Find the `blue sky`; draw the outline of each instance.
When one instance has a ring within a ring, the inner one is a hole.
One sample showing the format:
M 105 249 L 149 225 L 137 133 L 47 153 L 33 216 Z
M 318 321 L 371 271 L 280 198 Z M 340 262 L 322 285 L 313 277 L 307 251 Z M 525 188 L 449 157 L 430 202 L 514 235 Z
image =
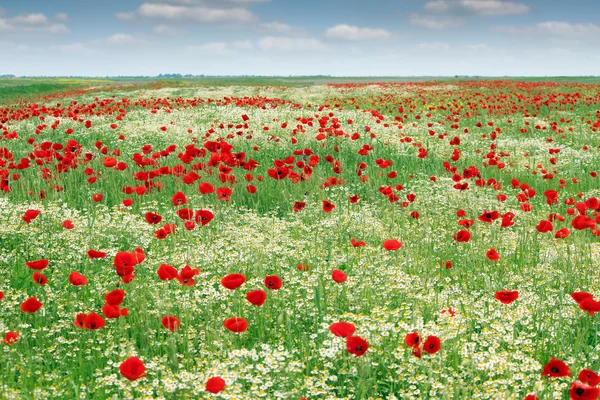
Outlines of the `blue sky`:
M 468 75 L 507 76 L 600 75 L 600 1 L 590 0 L 280 0 L 22 0 L 16 1 L 0 0 L 0 74 L 31 75 L 76 75 L 80 76 L 153 75 L 168 73 L 220 75 L 296 75 L 377 76 Z

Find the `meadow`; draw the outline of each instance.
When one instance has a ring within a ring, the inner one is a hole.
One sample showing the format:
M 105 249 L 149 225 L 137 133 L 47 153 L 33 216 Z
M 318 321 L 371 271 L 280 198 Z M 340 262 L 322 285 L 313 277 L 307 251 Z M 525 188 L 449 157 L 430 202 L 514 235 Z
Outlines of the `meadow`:
M 291 80 L 86 81 L 78 80 L 0 83 L 0 399 L 132 399 L 598 399 L 600 364 L 599 300 L 600 286 L 600 85 L 593 81 L 470 80 L 329 82 L 307 79 Z

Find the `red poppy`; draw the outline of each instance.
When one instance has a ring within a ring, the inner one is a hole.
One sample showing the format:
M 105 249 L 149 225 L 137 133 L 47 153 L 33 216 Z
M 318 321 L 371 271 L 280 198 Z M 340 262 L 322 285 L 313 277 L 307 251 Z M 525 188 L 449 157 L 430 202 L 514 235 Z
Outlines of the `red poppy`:
M 105 326 L 105 320 L 95 312 L 93 312 L 84 316 L 83 321 L 83 326 L 87 329 L 94 330 L 99 329 Z
M 246 299 L 252 304 L 256 306 L 261 306 L 265 303 L 267 295 L 265 294 L 267 293 L 262 290 L 255 290 L 257 291 L 248 292 L 246 295 Z
M 441 346 L 441 342 L 439 338 L 435 336 L 428 336 L 424 343 L 423 344 L 423 350 L 432 355 L 436 353 L 440 350 Z
M 600 376 L 593 371 L 592 371 L 588 369 L 583 369 L 580 373 L 578 377 L 579 381 L 593 387 L 596 387 L 599 383 L 600 385 Z
M 323 200 L 323 211 L 328 213 L 332 211 L 335 207 L 335 205 L 329 201 L 327 200 Z
M 37 217 L 40 213 L 40 211 L 38 210 L 27 210 L 22 217 L 23 221 L 24 221 L 28 224 Z
M 109 304 L 105 304 L 101 309 L 105 317 L 109 319 L 116 319 L 121 317 L 122 316 L 127 316 L 129 311 L 125 308 L 121 308 L 117 305 Z
M 483 222 L 490 223 L 491 223 L 500 217 L 498 211 L 484 211 L 483 214 L 478 217 L 479 220 Z
M 294 207 L 294 211 L 297 212 L 301 211 L 306 205 L 306 203 L 304 202 L 295 202 Z
M 223 324 L 226 329 L 232 332 L 239 333 L 246 331 L 248 327 L 248 324 L 246 320 L 242 318 L 231 318 L 226 320 Z
M 579 302 L 579 306 L 581 310 L 586 311 L 592 317 L 595 313 L 600 312 L 600 302 L 597 301 L 592 298 L 586 298 Z
M 46 258 L 41 260 L 31 261 L 25 263 L 27 267 L 34 270 L 38 270 L 39 271 L 44 269 L 48 266 L 49 262 Z
M 507 291 L 505 288 L 503 291 L 495 293 L 495 298 L 504 304 L 509 304 L 513 302 L 518 298 L 519 292 L 517 291 Z
M 525 400 L 540 400 L 536 395 L 532 394 L 528 394 L 524 399 Z
M 411 332 L 413 333 L 408 333 L 405 337 L 405 341 L 406 345 L 412 348 L 413 347 L 417 347 L 419 346 L 421 342 L 421 338 L 418 332 Z
M 368 342 L 364 339 L 358 336 L 350 336 L 346 338 L 346 348 L 348 352 L 352 354 L 356 357 L 362 356 L 367 351 L 369 347 Z
M 353 238 L 352 237 L 351 242 L 352 246 L 356 248 L 357 247 L 365 247 L 366 245 L 367 244 L 363 241 L 357 241 Z
M 117 289 L 110 292 L 105 295 L 105 300 L 107 304 L 112 305 L 117 305 L 117 306 L 123 303 L 124 299 L 125 293 L 122 289 Z
M 206 391 L 211 393 L 216 394 L 224 390 L 226 386 L 226 382 L 222 378 L 217 376 L 218 377 L 212 377 L 208 379 L 206 383 L 205 388 Z
M 212 184 L 211 184 L 207 182 L 203 182 L 199 184 L 198 188 L 201 194 L 207 194 L 212 193 L 216 190 L 215 189 Z
M 20 335 L 16 332 L 8 332 L 5 334 L 5 338 L 3 339 L 3 343 L 9 344 L 9 345 L 14 343 L 17 342 Z
M 559 360 L 553 357 L 544 367 L 541 375 L 549 377 L 560 377 L 571 376 L 571 372 L 569 368 L 563 361 Z
M 332 279 L 337 283 L 341 283 L 346 281 L 347 279 L 347 275 L 343 272 L 339 270 L 334 270 L 332 273 Z
M 196 268 L 190 268 L 192 267 L 186 265 L 182 268 L 180 272 L 176 277 L 178 281 L 182 284 L 186 286 L 191 286 L 195 284 L 193 277 L 199 274 L 200 270 Z
M 552 232 L 553 228 L 553 226 L 551 222 L 546 220 L 542 220 L 536 227 L 536 230 L 541 233 L 543 233 Z
M 455 240 L 460 243 L 469 242 L 471 235 L 469 231 L 465 230 L 460 230 L 462 231 L 457 232 L 457 234 L 452 236 L 454 240 Z
M 216 191 L 217 197 L 219 200 L 223 200 L 227 202 L 229 201 L 229 197 L 231 196 L 232 192 L 231 188 L 223 187 L 222 188 L 218 188 Z
M 149 212 L 145 214 L 145 218 L 148 223 L 151 224 L 159 224 L 162 220 L 162 216 L 161 216 L 158 214 L 151 212 Z
M 69 220 L 65 220 L 64 222 L 63 220 L 62 227 L 65 229 L 72 229 L 74 228 L 74 224 Z
M 1 301 L 4 297 L 4 293 L 0 291 L 0 299 Z
M 555 238 L 566 238 L 568 235 L 569 237 L 570 232 L 568 228 L 562 228 L 558 230 L 555 235 Z
M 571 292 L 571 297 L 579 304 L 584 300 L 588 298 L 593 298 L 593 295 L 589 293 L 585 292 L 573 292 L 572 294 Z
M 267 276 L 265 279 L 265 285 L 268 289 L 275 290 L 279 290 L 282 286 L 282 279 L 277 276 Z
M 195 219 L 196 223 L 200 223 L 203 226 L 207 225 L 214 218 L 214 214 L 211 211 L 207 210 L 199 210 L 196 212 Z
M 128 380 L 133 381 L 146 376 L 146 369 L 141 359 L 137 357 L 132 356 L 119 365 L 121 366 L 119 367 L 121 375 L 128 379 Z
M 352 336 L 355 332 L 356 331 L 356 327 L 351 323 L 345 322 L 338 322 L 330 325 L 329 329 L 335 336 L 342 337 L 348 337 Z
M 78 272 L 72 272 L 69 276 L 69 280 L 72 285 L 77 286 L 82 286 L 87 284 L 87 280 L 85 276 L 84 276 Z
M 22 303 L 20 307 L 21 311 L 29 313 L 34 313 L 40 309 L 43 305 L 34 297 L 30 297 Z
M 87 254 L 90 259 L 98 259 L 105 258 L 107 254 L 108 253 L 100 251 L 92 250 L 88 250 Z
M 92 200 L 95 202 L 99 202 L 103 200 L 103 195 L 101 194 L 95 194 L 92 196 Z
M 569 394 L 571 400 L 597 400 L 600 396 L 600 389 L 590 386 L 585 385 L 579 382 L 573 382 L 570 389 Z
M 498 253 L 495 249 L 491 248 L 486 252 L 486 256 L 489 260 L 494 261 L 494 262 L 499 260 L 500 257 Z
M 179 191 L 172 196 L 172 202 L 174 206 L 177 206 L 182 205 L 187 203 L 187 199 L 184 193 L 183 193 Z
M 48 280 L 46 276 L 37 272 L 36 272 L 34 273 L 33 274 L 33 281 L 38 284 L 43 285 L 47 284 Z
M 221 279 L 221 284 L 226 288 L 232 290 L 234 290 L 241 286 L 246 280 L 245 276 L 241 274 L 230 274 Z
M 388 239 L 390 240 L 385 240 L 383 243 L 383 247 L 388 251 L 394 251 L 400 249 L 403 245 L 402 243 L 397 240 L 393 239 Z
M 177 331 L 180 327 L 180 320 L 177 318 L 173 316 L 164 316 L 161 321 L 162 325 L 167 329 L 172 332 Z
M 169 265 L 165 264 L 161 264 L 157 272 L 158 275 L 161 280 L 171 280 L 176 278 L 178 274 L 178 270 L 173 267 Z

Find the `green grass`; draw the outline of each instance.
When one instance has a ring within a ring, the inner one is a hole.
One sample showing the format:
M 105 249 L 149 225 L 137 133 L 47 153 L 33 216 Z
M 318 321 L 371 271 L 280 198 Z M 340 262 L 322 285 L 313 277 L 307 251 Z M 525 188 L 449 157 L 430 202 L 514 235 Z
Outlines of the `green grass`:
M 600 370 L 598 320 L 579 309 L 569 294 L 576 291 L 600 292 L 600 240 L 588 230 L 573 230 L 566 199 L 584 200 L 599 195 L 598 180 L 589 174 L 600 169 L 599 137 L 585 121 L 597 119 L 597 87 L 587 86 L 458 81 L 372 87 L 303 87 L 269 89 L 228 79 L 203 91 L 210 80 L 107 84 L 98 90 L 60 99 L 63 105 L 76 99 L 79 120 L 62 116 L 56 130 L 51 127 L 56 117 L 45 115 L 46 127 L 37 135 L 39 116 L 2 123 L 20 137 L 2 142 L 18 164 L 46 142 L 64 144 L 75 139 L 83 148 L 68 172 L 56 173 L 60 156 L 37 153 L 31 168 L 7 170 L 11 191 L 0 196 L 0 332 L 20 332 L 19 342 L 0 346 L 0 394 L 21 398 L 210 398 L 203 388 L 209 376 L 223 376 L 228 386 L 217 398 L 442 398 L 523 399 L 528 392 L 546 398 L 569 399 L 568 388 L 582 368 Z M 218 169 L 200 169 L 210 154 L 187 163 L 177 156 L 193 143 L 200 150 L 206 141 L 221 138 L 260 164 L 255 171 L 234 167 L 229 175 L 237 179 L 229 202 L 198 192 L 200 181 L 223 187 Z M 106 320 L 106 327 L 93 332 L 73 325 L 77 313 L 101 312 L 105 294 L 117 288 L 125 290 L 126 317 Z M 275 161 L 294 156 L 294 163 L 309 159 L 293 151 L 309 149 L 321 159 L 307 181 L 273 180 L 267 174 Z M 232 96 L 231 81 L 236 95 L 282 97 L 303 107 L 256 105 L 181 104 L 175 98 L 207 93 L 214 99 Z M 181 175 L 163 174 L 151 179 L 161 187 L 143 195 L 123 193 L 123 187 L 145 185 L 134 175 L 161 167 L 194 169 L 202 178 L 186 185 Z M 352 322 L 371 347 L 361 358 L 347 353 L 344 339 L 332 336 L 328 325 L 342 321 Z M 112 260 L 118 251 L 131 251 L 142 247 L 147 258 L 135 268 L 136 277 L 126 285 L 116 275 Z M 470 190 L 457 191 L 443 163 L 455 164 L 458 173 L 475 165 L 485 180 L 495 179 L 499 187 L 479 187 L 469 178 Z M 405 334 L 416 331 L 441 338 L 441 351 L 415 358 L 404 342 Z M 193 286 L 159 280 L 156 272 L 163 262 L 179 269 L 186 265 L 200 269 Z M 210 210 L 216 215 L 208 225 L 187 230 L 176 209 Z M 146 364 L 147 376 L 132 383 L 119 374 L 119 364 L 134 354 Z M 157 166 L 138 167 L 131 158 L 149 143 L 153 147 L 147 158 L 175 143 L 177 150 L 156 160 Z M 552 356 L 567 362 L 574 376 L 547 380 L 540 372 Z M 506 228 L 477 220 L 484 210 L 515 213 L 514 225 Z M 49 285 L 37 286 L 24 262 L 47 258 Z M 474 222 L 469 243 L 458 243 L 451 237 L 462 228 L 455 213 L 462 208 Z M 333 130 L 345 133 L 318 142 L 319 118 L 331 114 L 340 121 Z M 510 186 L 513 177 L 537 190 L 528 213 L 516 197 L 523 190 Z M 223 321 L 232 317 L 245 317 L 250 327 L 241 335 L 224 330 Z M 221 286 L 220 280 L 229 273 L 243 273 L 248 280 L 234 292 Z M 534 227 L 552 212 L 566 217 L 564 222 L 554 221 L 553 233 L 539 233 Z M 250 306 L 244 294 L 257 288 L 268 292 L 263 307 Z M 493 294 L 504 289 L 520 291 L 518 300 L 506 306 L 495 299 Z M 45 304 L 37 313 L 25 314 L 18 307 L 31 295 Z M 160 324 L 164 315 L 178 316 L 182 327 L 172 334 Z M 119 149 L 115 158 L 129 165 L 124 171 L 104 167 L 104 158 Z M 283 288 L 272 292 L 263 285 L 266 275 L 281 276 Z M 88 277 L 88 285 L 72 287 L 67 277 L 75 270 Z M 176 224 L 176 233 L 157 240 L 154 232 L 167 223 Z M 549 189 L 559 190 L 559 204 L 548 206 L 543 192 Z M 150 210 L 164 216 L 160 225 L 149 225 L 143 216 Z M 170 198 L 179 190 L 189 199 L 183 207 L 174 207 Z M 388 238 L 404 243 L 398 251 L 385 251 L 381 244 Z M 28 208 L 42 211 L 29 225 L 21 218 Z M 349 279 L 337 285 L 330 276 L 335 268 L 343 271 Z M 378 189 L 396 186 L 397 202 L 392 202 Z M 107 259 L 89 260 L 88 249 L 107 251 Z M 486 166 L 493 149 L 506 167 Z M 554 232 L 564 226 L 572 231 L 566 239 L 554 238 Z M 491 248 L 497 249 L 501 260 L 492 263 L 485 254 Z M 330 176 L 345 180 L 341 185 L 323 188 Z M 558 94 L 574 102 L 543 104 Z M 329 214 L 322 210 L 323 199 L 337 205 Z M 325 160 L 328 155 L 340 163 L 339 174 Z M 416 142 L 428 150 L 427 158 L 418 158 Z M 296 200 L 308 203 L 302 212 L 292 211 Z M 27 106 L 11 102 L 9 109 L 27 112 Z M 379 158 L 393 162 L 386 170 L 376 165 Z M 458 161 L 449 161 L 455 147 L 462 153 Z M 361 178 L 355 171 L 361 161 L 367 165 Z M 377 110 L 386 118 L 378 123 L 370 111 Z M 63 220 L 73 221 L 74 230 L 62 229 Z M 368 155 L 357 154 L 364 145 L 373 146 Z M 354 248 L 349 240 L 365 241 L 367 246 Z M 494 141 L 488 136 L 495 127 L 502 131 Z M 554 179 L 544 179 L 542 168 L 554 173 Z M 460 146 L 449 145 L 454 135 L 461 138 Z M 256 195 L 247 193 L 248 184 L 256 185 Z M 125 198 L 134 200 L 131 208 L 121 205 Z M 248 115 L 248 128 L 241 127 L 243 114 Z M 361 200 L 353 205 L 348 197 L 357 194 Z M 104 196 L 100 203 L 91 200 L 98 192 Z M 47 100 L 46 107 L 55 107 L 58 100 Z M 561 148 L 561 153 L 550 155 L 549 148 Z M 83 161 L 84 153 L 92 153 L 93 160 Z M 537 116 L 524 118 L 524 109 Z M 301 122 L 312 117 L 313 127 Z M 84 105 L 96 104 L 91 113 Z M 82 122 L 92 120 L 89 130 Z

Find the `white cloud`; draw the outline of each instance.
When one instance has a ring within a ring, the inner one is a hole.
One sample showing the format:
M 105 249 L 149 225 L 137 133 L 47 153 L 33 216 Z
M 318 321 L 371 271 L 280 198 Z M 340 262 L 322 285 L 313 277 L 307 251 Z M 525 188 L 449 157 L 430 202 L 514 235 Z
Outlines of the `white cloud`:
M 274 50 L 279 51 L 305 51 L 322 50 L 326 48 L 325 44 L 314 38 L 279 37 L 271 36 L 262 37 L 258 42 L 258 47 L 263 50 L 268 51 Z
M 116 17 L 121 20 L 130 21 L 138 19 L 147 19 L 164 21 L 162 23 L 189 22 L 217 23 L 234 22 L 247 22 L 257 19 L 256 15 L 245 8 L 240 7 L 226 8 L 214 8 L 196 5 L 159 3 L 144 3 L 134 12 L 120 12 L 116 13 Z
M 190 52 L 197 53 L 210 54 L 224 56 L 229 56 L 239 54 L 245 51 L 253 50 L 254 46 L 251 41 L 247 40 L 242 41 L 234 41 L 229 43 L 225 42 L 212 42 L 194 46 L 188 46 L 187 49 Z
M 62 13 L 57 13 L 55 16 L 55 20 L 58 21 L 63 22 L 67 22 L 69 18 L 67 13 L 61 12 Z
M 117 33 L 105 38 L 104 42 L 108 44 L 115 45 L 131 45 L 143 43 L 143 40 L 137 38 L 129 34 L 121 33 Z
M 79 54 L 90 55 L 96 53 L 93 49 L 88 47 L 84 44 L 80 42 L 73 43 L 64 45 L 55 46 L 55 48 L 64 53 L 71 54 Z
M 448 43 L 436 42 L 424 42 L 426 43 L 421 43 L 417 45 L 417 48 L 421 50 L 425 50 L 425 51 L 438 53 L 442 52 L 444 53 L 448 52 L 449 48 L 449 44 Z
M 158 35 L 175 35 L 177 32 L 177 30 L 167 25 L 163 24 L 159 24 L 153 28 L 153 32 Z
M 287 24 L 278 22 L 271 22 L 269 23 L 263 23 L 259 25 L 262 28 L 272 32 L 279 33 L 288 33 L 295 29 L 291 26 Z
M 411 14 L 409 17 L 409 22 L 413 25 L 420 26 L 429 29 L 444 29 L 458 27 L 462 26 L 463 22 L 462 18 L 456 17 L 450 17 L 438 16 L 415 14 Z
M 345 24 L 341 24 L 327 29 L 325 35 L 328 38 L 333 39 L 357 41 L 360 40 L 369 40 L 388 39 L 392 36 L 390 32 L 386 30 L 377 28 L 362 28 Z
M 600 35 L 600 26 L 592 23 L 573 23 L 561 21 L 548 21 L 544 22 L 538 23 L 533 26 L 518 27 L 512 26 L 501 26 L 493 28 L 492 30 L 497 32 L 518 35 L 525 35 L 546 36 L 566 38 L 590 38 L 596 40 Z
M 5 14 L 4 10 L 0 10 L 0 32 L 8 34 L 34 33 L 37 34 L 66 34 L 70 33 L 69 29 L 61 22 L 66 18 L 66 14 L 58 14 L 54 20 L 49 19 L 47 16 L 41 13 L 33 13 L 23 14 L 10 18 L 3 17 Z
M 459 12 L 487 16 L 512 15 L 526 14 L 530 11 L 530 7 L 525 4 L 511 1 L 499 0 L 434 0 L 426 3 L 424 7 L 426 11 L 437 13 Z

